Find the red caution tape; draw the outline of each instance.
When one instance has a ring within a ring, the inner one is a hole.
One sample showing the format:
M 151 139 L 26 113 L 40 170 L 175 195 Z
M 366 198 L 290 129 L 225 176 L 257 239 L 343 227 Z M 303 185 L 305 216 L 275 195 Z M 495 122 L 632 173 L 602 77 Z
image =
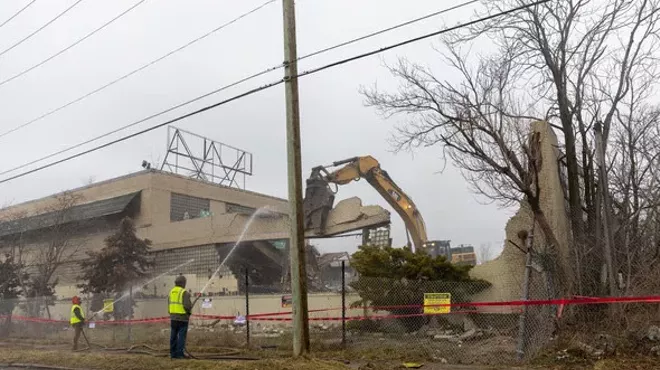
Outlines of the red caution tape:
M 535 300 L 527 300 L 492 302 L 471 302 L 446 304 L 420 305 L 404 305 L 382 306 L 372 306 L 367 308 L 375 311 L 414 308 L 433 307 L 495 307 L 526 306 L 553 305 L 576 305 L 599 304 L 630 303 L 660 303 L 660 296 L 643 296 L 639 297 L 584 297 L 569 299 Z M 357 307 L 354 309 L 363 309 L 363 307 Z
M 449 313 L 439 314 L 412 313 L 408 314 L 356 316 L 345 317 L 347 321 L 392 319 L 436 315 L 478 313 L 501 313 L 499 312 L 480 309 L 476 312 L 475 307 L 517 307 L 524 306 L 557 305 L 560 311 L 558 316 L 566 305 L 611 304 L 634 303 L 660 303 L 660 296 L 622 297 L 584 297 L 578 296 L 570 299 L 536 300 L 525 300 L 496 302 L 474 302 L 427 305 L 402 305 L 347 308 L 347 310 L 357 310 L 368 309 L 374 311 L 388 311 L 402 309 L 421 309 L 425 307 L 447 307 L 464 308 L 464 310 L 453 310 Z M 106 320 L 94 321 L 98 325 L 136 324 L 149 323 L 160 323 L 170 321 L 169 316 L 162 317 L 126 320 Z M 281 316 L 292 315 L 291 311 L 285 312 L 250 314 L 245 318 L 254 321 L 291 321 L 291 318 L 280 318 L 275 316 Z M 68 324 L 69 320 L 59 320 L 15 315 L 11 315 L 11 320 L 28 322 Z M 192 318 L 207 320 L 234 320 L 235 316 L 193 314 Z M 309 321 L 341 321 L 342 317 L 321 317 L 319 318 L 310 318 Z M 312 313 L 321 312 L 338 311 L 343 308 L 316 309 L 308 311 Z M 0 318 L 8 318 L 10 315 L 0 315 Z M 465 308 L 472 308 L 472 310 L 466 310 Z

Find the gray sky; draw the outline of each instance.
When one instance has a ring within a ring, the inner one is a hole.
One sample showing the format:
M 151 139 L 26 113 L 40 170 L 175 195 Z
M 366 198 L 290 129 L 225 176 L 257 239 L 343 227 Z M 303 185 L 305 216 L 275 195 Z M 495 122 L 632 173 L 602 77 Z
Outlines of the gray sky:
M 401 56 L 432 67 L 441 78 L 450 71 L 441 61 L 428 40 L 300 79 L 303 173 L 305 179 L 311 167 L 358 155 L 373 155 L 421 209 L 431 239 L 452 239 L 452 243 L 491 244 L 497 255 L 504 237 L 504 224 L 513 211 L 499 209 L 471 193 L 462 177 L 450 164 L 443 166 L 441 147 L 423 149 L 413 153 L 393 154 L 387 140 L 397 119 L 383 120 L 370 108 L 365 108 L 358 87 L 378 83 L 379 88 L 392 89 L 398 86 L 382 65 Z M 279 0 L 189 48 L 120 83 L 28 127 L 0 139 L 2 158 L 0 170 L 5 170 L 137 120 L 283 61 L 281 4 Z M 263 3 L 265 0 L 148 0 L 132 12 L 63 55 L 24 76 L 0 87 L 0 130 L 4 132 L 84 94 L 152 60 Z M 182 128 L 253 152 L 255 175 L 247 180 L 247 189 L 286 198 L 286 165 L 284 88 L 278 86 L 175 124 Z M 298 0 L 297 5 L 298 51 L 301 55 L 453 5 L 460 1 L 413 0 L 405 2 L 389 0 Z M 64 164 L 0 185 L 2 204 L 16 203 L 82 185 L 91 177 L 98 181 L 140 170 L 141 161 L 163 159 L 167 132 L 163 128 Z M 137 0 L 86 0 L 34 37 L 0 57 L 0 80 L 7 78 L 53 54 L 133 5 Z M 441 16 L 303 61 L 300 71 L 467 20 L 476 6 Z M 74 0 L 40 0 L 0 30 L 0 51 L 4 50 L 73 4 Z M 279 70 L 117 135 L 115 138 L 282 77 Z M 365 204 L 378 204 L 390 209 L 382 198 L 363 181 L 341 187 L 338 199 L 359 195 Z M 323 251 L 354 250 L 359 240 L 351 237 L 320 242 Z M 29 0 L 1 0 L 0 23 L 26 4 Z M 394 244 L 405 245 L 404 223 L 392 212 Z

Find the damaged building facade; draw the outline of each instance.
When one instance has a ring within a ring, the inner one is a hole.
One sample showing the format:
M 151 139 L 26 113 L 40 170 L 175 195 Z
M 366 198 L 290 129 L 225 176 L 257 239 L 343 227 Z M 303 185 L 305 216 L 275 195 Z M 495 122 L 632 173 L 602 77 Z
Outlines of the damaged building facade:
M 240 245 L 228 259 L 225 267 L 211 281 L 205 292 L 210 295 L 234 295 L 243 291 L 245 270 L 249 275 L 251 293 L 279 292 L 289 290 L 288 261 L 289 209 L 287 200 L 159 170 L 149 169 L 142 171 L 14 206 L 0 211 L 0 252 L 6 253 L 20 249 L 24 260 L 39 263 L 38 255 L 53 239 L 52 233 L 56 230 L 66 233 L 66 259 L 53 275 L 52 280 L 57 279 L 56 296 L 63 300 L 79 293 L 79 264 L 88 251 L 97 251 L 104 247 L 104 239 L 116 230 L 121 219 L 128 216 L 134 220 L 138 236 L 152 241 L 152 257 L 155 264 L 151 276 L 166 275 L 139 288 L 139 295 L 164 297 L 171 288 L 176 274 L 184 274 L 188 279 L 188 288 L 194 293 L 200 291 L 243 234 Z M 330 212 L 324 236 L 353 231 L 389 223 L 389 213 L 382 208 L 376 213 L 374 207 L 362 207 L 359 199 L 353 198 L 340 203 Z M 325 285 L 321 280 L 315 253 L 309 253 L 310 291 L 322 291 Z M 306 235 L 311 238 L 318 236 L 316 230 L 307 230 Z

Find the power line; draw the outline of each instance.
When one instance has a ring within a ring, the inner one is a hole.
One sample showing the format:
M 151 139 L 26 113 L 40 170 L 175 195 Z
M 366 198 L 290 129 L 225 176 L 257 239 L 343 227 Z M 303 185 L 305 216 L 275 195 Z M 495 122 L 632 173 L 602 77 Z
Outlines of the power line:
M 1 52 L 0 51 L 0 56 L 2 56 L 11 50 L 20 45 L 41 31 L 60 18 L 84 0 L 77 0 L 75 3 L 67 8 L 62 12 L 42 26 L 24 38 L 20 40 L 8 48 Z
M 0 181 L 0 184 L 40 171 L 99 150 L 168 125 L 218 107 L 234 101 L 281 84 L 284 82 L 284 78 L 247 91 L 216 103 L 204 107 L 169 120 L 149 127 L 139 131 L 61 159 L 18 174 L 7 178 Z M 347 58 L 300 73 L 293 78 L 297 78 L 317 73 L 327 69 L 368 57 L 376 54 L 439 35 L 490 20 L 531 7 L 545 3 L 551 0 L 541 0 L 528 4 L 524 5 L 464 23 L 448 28 L 430 33 L 414 38 L 409 39 L 378 49 Z M 21 166 L 17 169 L 25 167 Z
M 16 17 L 19 15 L 34 3 L 36 2 L 36 0 L 32 0 L 26 5 L 6 20 L 0 24 L 0 28 L 1 28 L 11 21 Z
M 116 133 L 135 126 L 139 124 L 175 110 L 184 106 L 188 105 L 225 90 L 272 71 L 274 69 L 268 69 L 244 78 L 228 85 L 226 85 L 207 93 L 184 102 L 176 105 L 164 110 L 128 124 L 85 141 L 63 149 L 27 163 L 25 163 L 16 167 L 0 172 L 0 176 L 6 174 L 45 160 L 78 148 Z
M 304 59 L 311 57 L 345 46 L 389 32 L 393 30 L 437 16 L 461 8 L 480 2 L 482 0 L 471 0 L 456 5 L 452 7 L 440 10 L 396 25 L 353 39 L 347 41 L 339 44 L 316 51 L 298 58 L 298 61 Z
M 234 22 L 266 6 L 276 0 L 271 0 L 230 22 L 226 23 L 204 35 L 128 73 L 104 85 L 65 104 L 47 112 L 33 119 L 0 134 L 0 138 L 19 130 L 83 100 L 121 81 L 132 76 L 149 67 L 207 37 Z M 404 22 L 391 27 L 374 32 L 330 47 L 324 48 L 298 58 L 298 61 L 311 57 L 345 46 L 418 22 L 433 17 L 470 5 L 480 0 L 471 0 L 452 7 L 431 13 L 427 15 Z M 0 82 L 0 86 L 48 61 L 48 60 L 9 79 Z M 270 71 L 282 68 L 280 64 L 254 76 L 255 77 L 265 74 L 266 71 Z
M 5 84 L 28 73 L 52 60 L 81 43 L 98 32 L 105 28 L 131 11 L 146 1 L 147 0 L 141 0 L 112 19 L 101 26 L 92 31 L 83 37 L 79 39 L 65 48 L 57 52 L 49 57 L 34 65 L 22 71 L 15 75 L 0 82 L 0 86 Z M 3 137 L 6 133 L 2 135 Z
M 224 100 L 178 117 L 156 125 L 147 128 L 132 134 L 124 136 L 115 140 L 109 142 L 70 156 L 13 176 L 6 179 L 0 180 L 0 184 L 10 181 L 53 166 L 99 150 L 112 145 L 125 141 L 129 139 L 149 132 L 159 128 L 193 116 L 215 108 L 228 103 L 280 84 L 284 82 L 283 79 L 248 91 Z
M 0 172 L 0 175 L 4 175 L 39 162 L 46 160 L 78 148 L 134 126 L 205 98 L 283 67 L 281 64 L 280 64 L 244 78 L 182 103 L 139 120 L 74 145 L 52 153 L 48 155 L 10 169 Z M 453 7 L 437 11 L 421 17 L 401 23 L 397 25 L 356 38 L 347 41 L 334 46 L 328 47 L 303 56 L 296 60 L 301 60 L 310 57 L 378 35 L 435 16 L 472 4 L 478 0 L 464 2 Z M 121 80 L 136 72 L 134 71 L 125 76 L 91 92 L 54 110 L 47 113 L 23 125 L 24 127 L 79 101 Z M 241 16 L 242 17 L 263 7 L 273 1 L 270 1 Z M 0 135 L 2 137 L 22 127 L 18 127 Z
M 213 34 L 261 9 L 267 5 L 277 0 L 270 0 L 257 7 L 229 21 L 199 37 L 169 52 L 158 58 L 153 60 L 130 72 L 63 105 L 47 112 L 33 119 L 11 129 L 0 134 L 0 138 L 19 130 L 87 98 L 117 83 L 126 79 L 192 45 Z M 21 76 L 42 65 L 66 51 L 90 36 L 94 33 L 120 17 L 146 0 L 142 0 L 131 8 L 121 14 L 110 22 L 61 51 L 32 67 L 10 78 L 0 82 L 0 86 L 12 80 Z

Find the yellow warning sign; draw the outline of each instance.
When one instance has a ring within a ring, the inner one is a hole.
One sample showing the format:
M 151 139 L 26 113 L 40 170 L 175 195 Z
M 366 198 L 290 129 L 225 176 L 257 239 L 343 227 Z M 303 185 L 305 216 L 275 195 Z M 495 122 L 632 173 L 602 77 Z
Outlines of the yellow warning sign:
M 104 299 L 103 304 L 103 312 L 106 313 L 113 313 L 114 307 L 114 300 L 112 299 Z
M 424 314 L 442 314 L 450 312 L 450 306 L 448 306 L 451 302 L 451 293 L 424 293 Z M 435 305 L 448 305 L 446 306 L 433 306 Z

